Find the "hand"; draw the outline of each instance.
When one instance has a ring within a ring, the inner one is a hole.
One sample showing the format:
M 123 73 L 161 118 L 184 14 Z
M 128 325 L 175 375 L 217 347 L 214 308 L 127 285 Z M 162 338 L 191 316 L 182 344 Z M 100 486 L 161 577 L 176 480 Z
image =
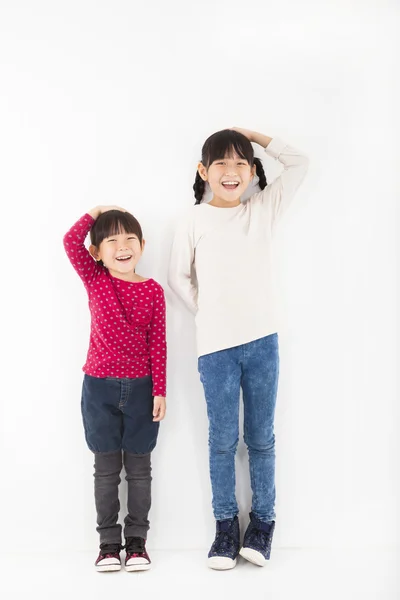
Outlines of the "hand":
M 263 134 L 257 132 L 239 128 L 233 127 L 231 129 L 240 133 L 244 135 L 250 142 L 258 144 L 262 147 L 266 148 L 272 140 L 272 138 Z
M 230 129 L 237 132 L 242 134 L 243 135 L 251 142 L 253 141 L 253 136 L 254 132 L 249 130 L 236 127 L 231 127 Z
M 89 211 L 87 213 L 95 219 L 96 219 L 102 214 L 111 210 L 118 210 L 123 212 L 127 212 L 126 209 L 113 205 L 109 205 L 111 206 L 98 206 L 94 208 Z
M 158 396 L 154 396 L 153 407 L 153 422 L 158 422 L 164 419 L 166 411 L 166 398 L 164 397 Z

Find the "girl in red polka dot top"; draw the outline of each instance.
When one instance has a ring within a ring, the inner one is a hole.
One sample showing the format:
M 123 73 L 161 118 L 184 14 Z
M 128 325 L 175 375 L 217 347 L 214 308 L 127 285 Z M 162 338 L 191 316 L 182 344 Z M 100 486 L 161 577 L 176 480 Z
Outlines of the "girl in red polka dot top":
M 79 219 L 64 236 L 64 247 L 70 262 L 82 280 L 88 295 L 91 323 L 89 348 L 85 365 L 81 405 L 86 441 L 95 458 L 95 499 L 97 514 L 97 530 L 100 536 L 100 553 L 95 564 L 97 571 L 121 570 L 122 528 L 118 523 L 119 504 L 118 491 L 121 469 L 124 464 L 128 485 L 128 509 L 124 529 L 126 555 L 124 567 L 128 570 L 142 570 L 150 568 L 150 560 L 145 547 L 149 527 L 148 514 L 151 502 L 151 453 L 156 444 L 160 420 L 164 419 L 166 408 L 166 345 L 165 302 L 163 289 L 155 280 L 138 275 L 135 269 L 144 249 L 145 243 L 140 225 L 133 215 L 115 206 L 98 206 Z M 89 232 L 91 244 L 88 250 L 84 243 Z

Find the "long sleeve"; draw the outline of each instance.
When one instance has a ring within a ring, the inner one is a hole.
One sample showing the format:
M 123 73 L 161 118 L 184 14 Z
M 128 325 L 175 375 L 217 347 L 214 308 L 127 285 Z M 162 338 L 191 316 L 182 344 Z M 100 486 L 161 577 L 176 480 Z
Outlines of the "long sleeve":
M 63 239 L 64 247 L 67 255 L 73 267 L 87 288 L 101 269 L 96 263 L 85 246 L 85 240 L 95 220 L 89 214 L 85 214 L 75 223 L 65 235 Z
M 151 371 L 153 382 L 153 395 L 166 397 L 166 359 L 167 355 L 166 338 L 166 309 L 164 293 L 162 287 L 157 285 L 155 292 L 152 318 L 148 337 L 150 358 Z
M 305 177 L 308 167 L 309 161 L 306 155 L 300 151 L 288 145 L 279 138 L 274 138 L 265 149 L 266 154 L 279 161 L 283 166 L 283 171 L 277 178 L 260 193 L 254 195 L 260 197 L 261 201 L 266 204 L 270 204 L 273 221 L 281 217 L 291 203 L 295 193 Z
M 168 283 L 171 288 L 183 301 L 191 312 L 197 314 L 197 288 L 194 284 L 192 278 L 192 272 L 194 260 L 193 221 L 193 217 L 189 216 L 181 221 L 176 230 L 172 246 L 170 260 L 168 276 Z

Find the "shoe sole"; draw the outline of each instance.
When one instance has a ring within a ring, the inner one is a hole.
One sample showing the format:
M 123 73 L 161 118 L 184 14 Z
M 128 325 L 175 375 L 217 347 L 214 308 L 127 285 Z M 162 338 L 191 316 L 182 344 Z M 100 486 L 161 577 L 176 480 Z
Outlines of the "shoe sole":
M 231 559 L 227 557 L 209 557 L 207 563 L 209 568 L 216 570 L 228 570 L 232 569 L 236 566 L 237 560 L 235 559 Z
M 121 565 L 117 564 L 108 564 L 110 565 L 96 566 L 96 571 L 99 572 L 111 572 L 120 571 L 121 569 Z
M 128 572 L 141 571 L 149 570 L 151 567 L 151 565 L 149 564 L 133 564 L 135 565 L 131 565 L 125 566 L 125 570 Z
M 243 558 L 252 563 L 256 565 L 261 567 L 265 566 L 266 562 L 267 562 L 263 555 L 259 552 L 253 549 L 244 547 L 240 550 L 239 554 L 240 554 Z

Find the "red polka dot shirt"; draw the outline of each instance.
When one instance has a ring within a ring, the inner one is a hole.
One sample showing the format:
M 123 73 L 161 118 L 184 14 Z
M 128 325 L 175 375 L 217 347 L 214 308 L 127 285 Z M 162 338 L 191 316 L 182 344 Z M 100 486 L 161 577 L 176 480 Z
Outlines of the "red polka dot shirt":
M 97 263 L 91 256 L 84 242 L 95 220 L 87 213 L 64 235 L 64 247 L 70 262 L 82 280 L 88 293 L 91 324 L 90 340 L 86 363 L 82 368 L 85 373 L 94 377 L 138 378 L 151 375 L 153 382 L 153 395 L 166 397 L 166 312 L 163 288 L 153 278 L 142 282 L 128 282 L 111 276 L 107 268 Z

